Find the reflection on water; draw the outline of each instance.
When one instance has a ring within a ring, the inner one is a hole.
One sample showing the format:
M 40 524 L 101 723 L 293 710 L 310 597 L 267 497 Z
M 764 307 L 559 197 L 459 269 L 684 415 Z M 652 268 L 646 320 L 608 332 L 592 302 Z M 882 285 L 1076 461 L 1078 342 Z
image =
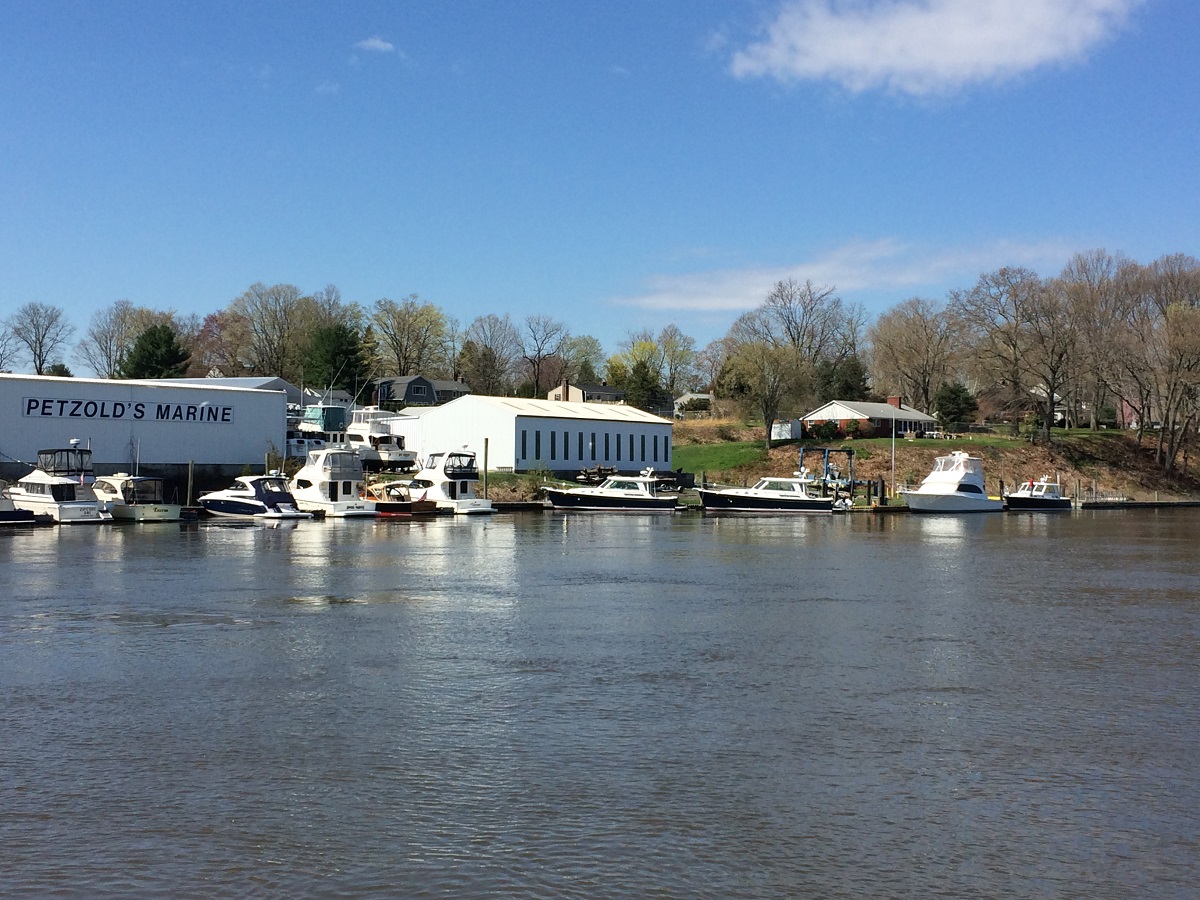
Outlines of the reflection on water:
M 1200 514 L 1175 511 L 1054 515 L 754 517 L 539 515 L 376 522 L 298 522 L 283 528 L 219 525 L 64 528 L 0 535 L 0 677 L 0 809 L 0 893 L 22 896 L 184 894 L 537 896 L 1189 896 L 1200 877 L 1197 860 L 1198 588 L 1194 562 Z

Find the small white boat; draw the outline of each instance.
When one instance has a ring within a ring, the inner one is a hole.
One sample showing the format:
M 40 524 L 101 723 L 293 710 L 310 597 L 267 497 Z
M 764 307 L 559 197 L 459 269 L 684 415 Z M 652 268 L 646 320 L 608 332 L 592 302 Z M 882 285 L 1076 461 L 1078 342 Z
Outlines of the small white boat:
M 261 520 L 306 519 L 311 518 L 312 514 L 299 509 L 284 477 L 276 473 L 256 476 L 239 476 L 232 487 L 200 495 L 198 501 L 207 512 L 216 516 Z
M 413 499 L 435 501 L 439 509 L 447 510 L 459 515 L 486 514 L 495 511 L 490 500 L 476 496 L 475 487 L 479 477 L 475 453 L 462 450 L 445 453 L 431 453 L 422 468 L 410 483 L 410 494 Z
M 762 477 L 752 487 L 704 488 L 697 489 L 704 511 L 715 513 L 743 513 L 766 514 L 793 513 L 831 513 L 836 503 L 833 497 L 812 496 L 807 489 L 814 482 L 805 470 L 792 477 Z
M 93 481 L 92 450 L 78 447 L 74 439 L 70 448 L 38 451 L 38 467 L 9 487 L 9 495 L 16 508 L 30 511 L 37 515 L 47 515 L 60 524 L 92 524 L 111 521 L 112 515 L 103 510 L 89 482 Z
M 25 526 L 31 526 L 36 523 L 35 514 L 31 511 L 23 509 L 17 509 L 10 496 L 7 482 L 0 480 L 0 527 Z
M 437 503 L 432 500 L 417 500 L 412 497 L 412 489 L 409 482 L 394 480 L 367 483 L 364 497 L 373 502 L 378 516 L 384 518 L 410 517 L 435 515 L 439 513 Z
M 327 447 L 309 451 L 305 464 L 291 480 L 291 492 L 300 510 L 335 518 L 358 517 L 373 517 L 377 515 L 375 504 L 363 497 L 365 487 L 362 461 L 354 450 L 344 447 Z
M 675 492 L 660 493 L 664 480 L 654 475 L 653 469 L 646 469 L 638 476 L 614 475 L 607 478 L 598 486 L 567 488 L 545 488 L 544 490 L 554 509 L 567 510 L 623 512 L 653 512 L 670 513 L 678 509 L 678 498 Z
M 182 517 L 182 505 L 166 502 L 164 479 L 153 476 L 135 476 L 124 472 L 109 476 L 100 476 L 95 479 L 93 488 L 99 500 L 114 519 L 138 521 L 179 521 Z
M 917 489 L 912 491 L 902 491 L 901 495 L 911 511 L 921 513 L 957 513 L 1002 511 L 1004 506 L 1003 499 L 990 497 L 986 493 L 981 459 L 960 451 L 954 451 L 950 455 L 936 458 L 934 468 Z
M 1039 480 L 1030 479 L 1022 484 L 1018 490 L 1007 493 L 1004 498 L 1008 509 L 1012 511 L 1063 511 L 1072 509 L 1072 499 L 1063 496 L 1058 482 L 1049 480 L 1048 475 Z

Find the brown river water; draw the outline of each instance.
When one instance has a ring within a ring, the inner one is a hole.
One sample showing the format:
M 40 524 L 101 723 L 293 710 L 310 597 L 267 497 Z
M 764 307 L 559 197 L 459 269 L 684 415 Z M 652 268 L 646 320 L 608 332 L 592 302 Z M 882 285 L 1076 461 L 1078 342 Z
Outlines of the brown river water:
M 537 514 L 423 522 L 78 526 L 0 534 L 0 896 L 345 897 L 1196 897 L 1200 892 L 1200 510 L 930 517 L 857 515 L 779 519 Z

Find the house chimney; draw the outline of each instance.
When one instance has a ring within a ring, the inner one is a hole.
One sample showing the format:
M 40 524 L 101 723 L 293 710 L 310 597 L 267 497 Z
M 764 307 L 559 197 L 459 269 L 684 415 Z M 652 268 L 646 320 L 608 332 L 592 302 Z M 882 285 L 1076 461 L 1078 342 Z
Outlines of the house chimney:
M 893 396 L 889 396 L 887 399 L 887 403 L 897 408 L 898 409 L 902 408 L 902 397 L 897 395 Z

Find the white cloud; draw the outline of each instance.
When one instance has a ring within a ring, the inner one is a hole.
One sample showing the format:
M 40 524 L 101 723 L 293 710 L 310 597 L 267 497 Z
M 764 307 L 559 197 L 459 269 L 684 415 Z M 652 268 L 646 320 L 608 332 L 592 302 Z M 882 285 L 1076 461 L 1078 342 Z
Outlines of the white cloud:
M 366 51 L 388 53 L 394 52 L 395 48 L 393 44 L 385 40 L 379 36 L 373 36 L 355 44 L 354 48 Z
M 341 86 L 336 82 L 326 81 L 319 84 L 315 89 L 315 93 L 322 96 L 330 96 L 338 94 Z
M 855 93 L 876 88 L 915 95 L 946 94 L 970 85 L 1004 81 L 1043 66 L 1076 62 L 1115 33 L 1144 0 L 788 0 L 767 30 L 766 38 L 733 54 L 730 69 L 737 78 L 766 77 L 782 82 L 829 80 Z
M 890 239 L 851 243 L 836 248 L 817 258 L 792 265 L 655 276 L 650 278 L 645 292 L 614 300 L 617 305 L 659 311 L 673 311 L 741 313 L 759 306 L 777 281 L 789 278 L 833 286 L 841 297 L 866 301 L 873 295 L 890 303 L 916 294 L 941 297 L 949 287 L 971 287 L 981 273 L 1007 266 L 1024 266 L 1044 276 L 1056 274 L 1079 246 L 1062 241 L 1031 243 L 997 241 L 979 246 L 936 251 Z

